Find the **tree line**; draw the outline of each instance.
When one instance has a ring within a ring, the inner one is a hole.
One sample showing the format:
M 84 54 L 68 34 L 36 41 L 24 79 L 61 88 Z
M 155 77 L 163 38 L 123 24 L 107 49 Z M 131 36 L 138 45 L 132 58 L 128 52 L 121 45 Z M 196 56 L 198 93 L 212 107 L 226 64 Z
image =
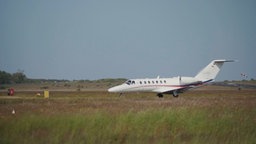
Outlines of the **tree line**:
M 10 84 L 15 83 L 19 84 L 17 83 L 22 83 L 26 82 L 27 78 L 23 71 L 19 71 L 12 74 L 9 73 L 4 71 L 0 71 L 0 84 Z
M 109 78 L 96 80 L 73 80 L 73 81 L 62 79 L 64 80 L 54 79 L 35 79 L 27 78 L 27 77 L 22 70 L 18 70 L 18 71 L 12 74 L 7 72 L 3 71 L 0 70 L 0 84 L 13 84 L 30 83 L 34 83 L 32 84 L 39 83 L 49 82 L 52 83 L 63 82 L 67 83 L 68 82 L 85 83 L 121 83 L 127 80 L 124 78 L 119 78 L 113 79 Z

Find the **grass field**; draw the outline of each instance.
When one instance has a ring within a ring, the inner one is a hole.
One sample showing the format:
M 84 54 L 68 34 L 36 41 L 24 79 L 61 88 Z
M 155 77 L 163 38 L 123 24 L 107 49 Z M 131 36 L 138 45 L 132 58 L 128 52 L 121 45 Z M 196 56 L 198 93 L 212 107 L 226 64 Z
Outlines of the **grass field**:
M 202 90 L 189 91 L 180 95 L 179 99 L 168 95 L 161 99 L 150 93 L 130 93 L 120 97 L 116 94 L 112 94 L 102 91 L 82 91 L 64 92 L 58 91 L 54 92 L 50 92 L 50 99 L 45 99 L 42 97 L 35 96 L 35 92 L 19 92 L 13 97 L 8 97 L 3 93 L 0 94 L 0 143 L 86 143 L 185 143 L 214 143 L 231 143 L 256 143 L 256 90 L 241 90 L 224 88 L 219 90 L 209 87 Z M 15 114 L 11 113 L 15 110 Z

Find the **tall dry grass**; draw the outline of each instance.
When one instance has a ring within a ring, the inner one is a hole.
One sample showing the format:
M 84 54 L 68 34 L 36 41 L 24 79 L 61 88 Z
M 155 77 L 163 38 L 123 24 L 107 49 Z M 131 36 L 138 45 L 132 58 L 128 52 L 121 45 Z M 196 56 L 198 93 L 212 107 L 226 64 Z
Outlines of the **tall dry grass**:
M 47 100 L 27 94 L 18 95 L 19 99 L 0 99 L 0 143 L 227 143 L 255 143 L 256 139 L 256 95 L 255 91 L 244 91 L 240 92 L 227 90 L 229 91 L 193 91 L 183 95 L 178 98 L 167 97 L 160 99 L 151 94 L 144 93 L 136 94 L 138 93 L 127 94 L 123 97 L 103 92 L 82 92 L 65 93 L 59 92 L 55 93 L 51 93 L 51 98 Z M 12 109 L 16 109 L 16 115 L 11 114 Z

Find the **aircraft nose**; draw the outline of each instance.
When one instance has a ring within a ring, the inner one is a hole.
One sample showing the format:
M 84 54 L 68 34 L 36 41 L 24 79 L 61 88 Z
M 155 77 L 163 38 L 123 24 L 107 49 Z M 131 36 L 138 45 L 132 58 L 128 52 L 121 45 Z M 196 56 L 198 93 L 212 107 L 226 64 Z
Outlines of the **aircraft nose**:
M 108 92 L 114 92 L 113 89 L 114 88 L 110 88 L 109 87 Z
M 113 88 L 109 88 L 108 91 L 109 92 L 116 92 L 116 87 L 111 87 Z
M 108 91 L 109 92 L 119 92 L 120 90 L 120 86 L 114 86 L 116 87 L 109 88 Z

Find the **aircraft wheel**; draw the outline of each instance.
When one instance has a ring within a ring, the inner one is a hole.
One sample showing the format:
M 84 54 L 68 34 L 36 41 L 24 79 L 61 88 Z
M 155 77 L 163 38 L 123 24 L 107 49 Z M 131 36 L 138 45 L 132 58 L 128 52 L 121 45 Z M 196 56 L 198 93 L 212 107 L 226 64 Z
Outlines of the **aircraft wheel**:
M 173 95 L 173 97 L 178 98 L 179 95 Z
M 176 98 L 179 96 L 177 91 L 173 91 L 173 97 L 177 97 Z
M 163 98 L 163 94 L 160 93 L 156 95 L 160 98 Z

